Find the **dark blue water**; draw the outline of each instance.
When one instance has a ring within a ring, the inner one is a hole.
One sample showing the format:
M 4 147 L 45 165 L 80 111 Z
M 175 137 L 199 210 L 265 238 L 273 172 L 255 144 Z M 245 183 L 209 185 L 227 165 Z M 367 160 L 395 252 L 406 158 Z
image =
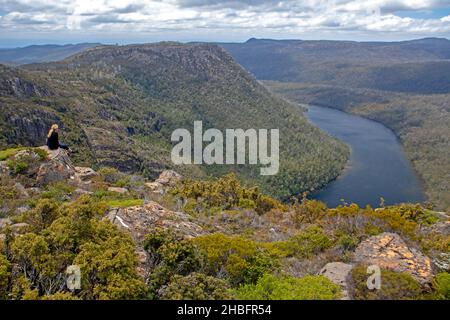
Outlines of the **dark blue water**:
M 342 141 L 351 147 L 351 155 L 347 167 L 338 179 L 328 184 L 325 188 L 310 196 L 326 203 L 330 207 L 338 206 L 343 198 L 347 202 L 354 202 L 361 206 L 370 205 L 374 207 L 379 206 L 381 196 L 385 199 L 385 204 L 396 204 L 404 202 L 423 202 L 425 198 L 421 184 L 415 172 L 408 161 L 398 140 L 391 130 L 379 123 L 337 110 L 318 106 L 310 106 L 309 111 L 305 114 L 313 124 Z

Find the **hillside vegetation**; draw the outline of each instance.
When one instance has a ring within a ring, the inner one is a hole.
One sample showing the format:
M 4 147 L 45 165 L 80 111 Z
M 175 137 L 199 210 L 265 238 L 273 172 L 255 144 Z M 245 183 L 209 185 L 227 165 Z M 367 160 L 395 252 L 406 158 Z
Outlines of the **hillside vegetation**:
M 73 299 L 95 300 L 100 299 L 150 299 L 159 300 L 199 299 L 318 300 L 341 299 L 450 299 L 450 282 L 448 256 L 450 241 L 448 230 L 449 217 L 418 205 L 409 204 L 371 209 L 349 204 L 329 209 L 322 203 L 305 199 L 286 205 L 262 193 L 257 186 L 248 187 L 241 185 L 234 174 L 207 181 L 182 178 L 174 172 L 164 171 L 157 181 L 150 182 L 140 175 L 128 175 L 111 168 L 102 168 L 96 172 L 86 168 L 71 168 L 66 157 L 49 157 L 43 149 L 24 148 L 0 151 L 4 160 L 0 166 L 0 299 L 54 300 Z M 382 267 L 382 290 L 367 290 L 367 267 L 370 263 Z M 66 271 L 69 266 L 80 267 L 80 288 L 68 288 Z M 346 270 L 342 281 L 332 275 L 336 267 Z
M 1 67 L 0 82 L 0 104 L 2 111 L 0 118 L 0 145 L 5 147 L 18 145 L 35 146 L 44 144 L 47 130 L 53 121 L 62 125 L 62 139 L 78 151 L 74 160 L 79 164 L 114 167 L 126 172 L 140 172 L 149 177 L 156 177 L 163 169 L 170 167 L 171 133 L 175 128 L 185 128 L 192 131 L 194 120 L 202 120 L 206 129 L 211 127 L 223 130 L 227 128 L 280 128 L 280 173 L 274 177 L 260 177 L 258 166 L 184 166 L 176 169 L 192 177 L 218 175 L 234 170 L 247 183 L 258 182 L 267 193 L 284 199 L 320 187 L 337 176 L 345 164 L 349 152 L 347 147 L 309 124 L 297 109 L 282 99 L 275 97 L 244 70 L 222 49 L 214 45 L 202 44 L 183 45 L 176 43 L 161 43 L 151 45 L 105 46 L 87 50 L 60 62 L 29 65 L 18 68 Z
M 449 183 L 450 179 L 450 125 L 450 71 L 450 41 L 446 39 L 429 38 L 420 40 L 387 43 L 377 42 L 313 41 L 282 41 L 253 39 L 243 44 L 222 44 L 236 59 L 236 60 L 259 79 L 266 80 L 264 84 L 274 92 L 296 103 L 326 106 L 357 114 L 381 122 L 392 130 L 400 139 L 410 160 L 424 182 L 429 200 L 440 209 L 448 209 L 450 205 Z

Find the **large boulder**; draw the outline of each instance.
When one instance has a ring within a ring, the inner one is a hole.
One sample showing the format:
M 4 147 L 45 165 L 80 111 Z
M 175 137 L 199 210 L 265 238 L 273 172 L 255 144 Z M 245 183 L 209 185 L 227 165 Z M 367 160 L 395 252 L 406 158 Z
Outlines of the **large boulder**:
M 348 300 L 350 299 L 348 291 L 348 282 L 349 274 L 353 267 L 353 265 L 340 262 L 333 262 L 327 264 L 323 267 L 319 273 L 319 275 L 322 275 L 326 277 L 331 281 L 341 287 L 342 300 Z
M 359 263 L 369 265 L 376 265 L 381 268 L 388 269 L 398 272 L 404 272 L 409 274 L 415 278 L 420 284 L 427 284 L 431 282 L 432 274 L 431 260 L 418 250 L 408 247 L 406 243 L 402 240 L 400 236 L 394 233 L 382 233 L 382 234 L 368 238 L 359 245 L 356 249 L 353 256 L 353 261 Z
M 44 186 L 52 182 L 61 181 L 69 179 L 74 179 L 76 170 L 72 163 L 68 154 L 65 150 L 60 149 L 53 151 L 48 151 L 49 155 L 49 159 L 42 164 L 39 168 L 37 173 L 36 184 L 39 186 Z

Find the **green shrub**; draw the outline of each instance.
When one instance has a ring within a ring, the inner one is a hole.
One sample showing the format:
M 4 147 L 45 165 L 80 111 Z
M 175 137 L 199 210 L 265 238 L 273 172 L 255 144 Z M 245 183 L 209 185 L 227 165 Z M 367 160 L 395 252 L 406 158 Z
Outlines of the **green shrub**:
M 450 274 L 446 272 L 443 272 L 436 275 L 433 281 L 433 287 L 439 296 L 443 299 L 450 300 Z
M 278 260 L 266 246 L 238 236 L 229 236 L 219 233 L 196 237 L 193 241 L 204 251 L 207 258 L 207 271 L 209 275 L 216 276 L 224 273 L 227 277 L 232 285 L 237 285 L 243 283 L 254 283 L 264 274 L 273 270 L 278 265 Z
M 119 172 L 117 169 L 109 167 L 102 167 L 102 168 L 98 170 L 99 177 L 105 182 L 111 184 L 115 184 L 121 179 L 124 177 L 124 174 Z
M 21 147 L 19 148 L 13 148 L 2 150 L 0 152 L 0 161 L 3 161 L 13 156 L 17 153 L 26 148 Z
M 176 275 L 185 276 L 202 268 L 204 258 L 192 241 L 185 239 L 169 230 L 159 229 L 155 229 L 144 238 L 143 245 L 148 255 L 149 277 L 149 296 L 152 300 L 160 298 L 159 292 L 160 288 L 168 284 L 171 278 Z
M 241 286 L 239 289 L 235 290 L 235 295 L 237 299 L 248 300 L 325 300 L 340 299 L 340 288 L 324 276 L 306 276 L 302 278 L 296 278 L 288 276 L 282 277 L 277 277 L 270 274 L 266 274 L 258 280 L 257 284 L 252 284 Z
M 22 173 L 28 169 L 28 163 L 24 162 L 25 161 L 12 159 L 7 161 L 7 165 L 10 171 L 14 174 L 18 174 Z
M 256 201 L 256 205 L 255 210 L 259 215 L 261 215 L 275 209 L 277 210 L 286 211 L 287 207 L 277 200 L 271 197 L 263 195 L 260 195 Z
M 439 217 L 432 211 L 422 207 L 420 204 L 402 204 L 402 205 L 394 207 L 397 212 L 404 218 L 408 220 L 416 222 L 423 225 L 431 225 L 439 221 Z
M 292 207 L 293 213 L 293 221 L 297 227 L 299 227 L 306 223 L 315 223 L 326 214 L 327 210 L 327 206 L 323 203 L 315 200 L 310 200 L 306 199 L 306 194 L 301 203 L 294 203 Z
M 11 274 L 10 273 L 10 269 L 11 265 L 10 263 L 4 255 L 0 253 L 0 300 L 6 299 L 8 291 L 7 290 L 9 283 Z
M 72 293 L 66 292 L 58 292 L 53 294 L 44 296 L 40 299 L 43 300 L 55 300 L 59 301 L 64 300 L 80 300 L 80 298 L 76 296 L 75 297 Z
M 55 201 L 61 202 L 65 201 L 70 200 L 72 194 L 75 190 L 76 188 L 64 182 L 60 181 L 61 182 L 56 182 L 49 185 L 48 185 L 42 193 L 42 198 L 51 199 Z
M 46 150 L 39 148 L 32 148 L 31 151 L 37 154 L 40 161 L 42 161 L 48 158 L 48 154 Z
M 303 231 L 292 237 L 286 241 L 280 242 L 276 244 L 281 250 L 285 252 L 287 256 L 292 256 L 300 258 L 309 258 L 315 254 L 319 253 L 332 246 L 333 242 L 324 231 L 322 228 L 316 225 L 311 225 Z
M 164 289 L 164 293 L 162 294 L 161 299 L 168 300 L 229 300 L 233 298 L 225 281 L 199 273 L 193 273 L 187 276 L 174 275 L 167 287 Z
M 109 206 L 107 207 L 116 208 L 122 208 L 136 206 L 142 206 L 144 202 L 144 200 L 142 199 L 121 199 L 117 200 L 106 200 L 105 203 Z
M 186 180 L 176 187 L 171 190 L 172 194 L 176 195 L 188 200 L 190 199 L 201 203 L 200 209 L 228 210 L 235 208 L 250 208 L 255 209 L 260 215 L 275 208 L 285 209 L 285 207 L 278 201 L 269 197 L 262 195 L 256 187 L 248 188 L 242 186 L 234 173 L 231 173 L 220 178 L 208 181 L 196 181 Z M 191 210 L 196 207 L 190 201 L 189 206 Z
M 417 240 L 418 235 L 417 230 L 420 225 L 406 214 L 402 214 L 400 209 L 396 206 L 374 210 L 370 207 L 362 209 L 357 204 L 352 204 L 347 206 L 340 206 L 334 209 L 329 209 L 327 213 L 328 217 L 334 218 L 338 220 L 345 220 L 350 221 L 350 219 L 357 219 L 361 220 L 364 216 L 365 219 L 363 228 L 366 235 L 373 235 L 385 231 L 398 233 L 413 240 Z M 348 230 L 346 231 L 359 233 L 361 226 L 355 230 Z
M 95 191 L 92 197 L 97 200 L 105 203 L 109 207 L 115 208 L 119 208 L 135 206 L 139 206 L 143 205 L 144 201 L 143 199 L 140 199 L 138 195 L 132 192 L 123 194 L 102 189 Z
M 46 198 L 38 200 L 34 208 L 25 213 L 23 217 L 23 220 L 28 223 L 33 230 L 38 232 L 50 226 L 53 222 L 60 214 L 60 207 L 56 202 L 51 199 L 44 199 Z
M 344 251 L 352 251 L 356 248 L 359 243 L 359 239 L 354 235 L 350 234 L 341 234 L 338 239 L 338 244 L 341 245 Z
M 367 268 L 364 266 L 355 266 L 351 272 L 351 278 L 350 293 L 353 298 L 357 300 L 404 300 L 421 299 L 423 293 L 420 285 L 412 276 L 406 273 L 400 273 L 388 270 L 381 270 L 381 290 L 369 290 L 367 286 L 367 281 L 370 275 L 367 272 Z

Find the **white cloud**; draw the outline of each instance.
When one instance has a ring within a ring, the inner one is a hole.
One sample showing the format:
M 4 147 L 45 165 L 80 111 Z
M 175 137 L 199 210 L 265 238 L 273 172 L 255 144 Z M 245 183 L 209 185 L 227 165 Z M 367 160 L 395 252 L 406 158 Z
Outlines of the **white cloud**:
M 200 33 L 206 30 L 211 33 L 247 33 L 255 32 L 272 34 L 277 33 L 293 37 L 312 32 L 317 34 L 333 32 L 349 34 L 356 33 L 381 34 L 386 32 L 430 36 L 437 34 L 450 35 L 450 16 L 433 19 L 402 18 L 396 15 L 396 11 L 432 10 L 450 5 L 449 0 L 306 0 L 302 1 L 294 0 L 156 0 L 149 1 L 136 0 L 0 0 L 0 27 L 3 33 L 8 31 L 23 32 L 59 31 L 63 30 L 89 33 L 93 31 L 122 32 L 134 33 L 139 32 L 154 32 L 160 30 L 173 30 L 183 32 Z

